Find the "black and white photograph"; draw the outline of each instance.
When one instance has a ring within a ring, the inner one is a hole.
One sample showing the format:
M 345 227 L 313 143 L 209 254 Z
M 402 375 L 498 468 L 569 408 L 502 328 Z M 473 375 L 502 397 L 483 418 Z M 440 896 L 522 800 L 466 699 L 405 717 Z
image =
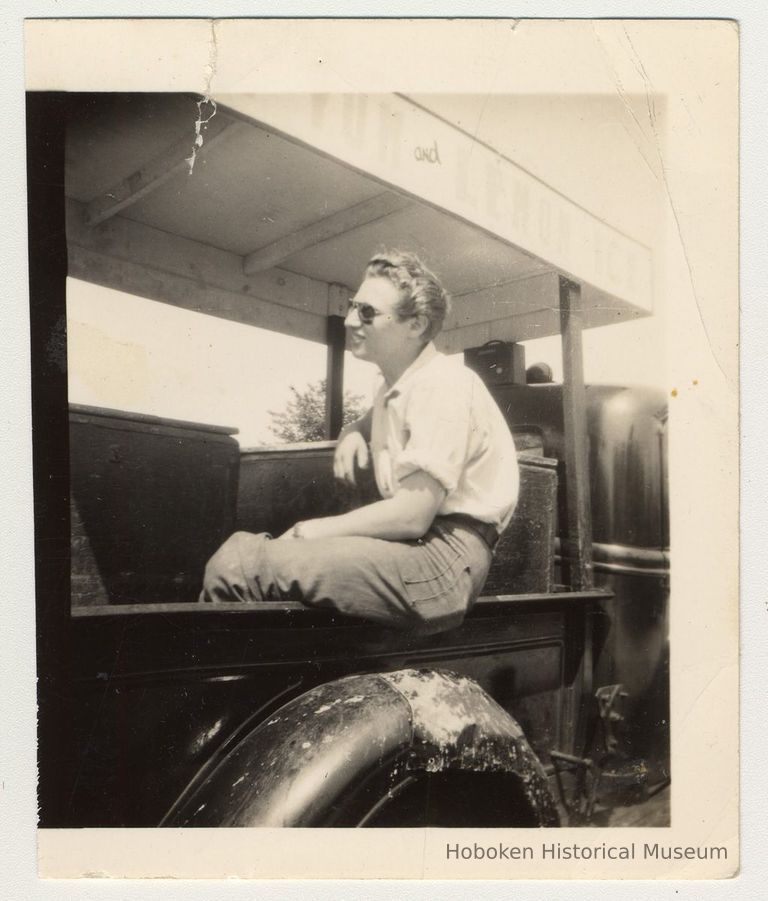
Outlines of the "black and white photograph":
M 543 76 L 538 90 L 486 89 L 487 74 L 430 87 L 420 73 L 373 91 L 364 78 L 305 77 L 303 90 L 260 73 L 256 90 L 239 71 L 217 88 L 215 59 L 203 85 L 115 81 L 29 89 L 26 106 L 38 689 L 39 834 L 46 838 L 155 829 L 153 842 L 211 827 L 261 827 L 273 843 L 286 843 L 285 827 L 305 827 L 321 843 L 358 826 L 405 847 L 410 835 L 430 835 L 437 876 L 463 878 L 462 865 L 513 858 L 525 872 L 592 865 L 613 877 L 689 864 L 725 876 L 738 866 L 737 836 L 709 830 L 706 842 L 673 831 L 691 819 L 691 745 L 673 739 L 698 723 L 695 703 L 672 703 L 693 622 L 690 592 L 726 584 L 710 623 L 735 621 L 735 555 L 715 568 L 690 564 L 693 531 L 704 516 L 736 521 L 735 501 L 701 498 L 675 459 L 701 428 L 696 403 L 713 404 L 736 362 L 728 328 L 710 332 L 698 298 L 682 312 L 675 290 L 684 222 L 672 200 L 668 158 L 680 105 L 643 70 L 649 31 L 636 22 L 621 35 L 608 22 L 587 38 L 582 25 L 571 23 L 576 46 L 626 54 L 645 86 L 599 91 Z M 516 38 L 512 22 L 262 22 L 264 30 L 303 33 L 301 72 L 334 67 L 334 40 L 364 40 L 374 58 L 397 52 L 398 42 L 482 40 L 500 57 Z M 246 23 L 197 21 L 194 32 L 211 28 L 218 54 Z M 722 48 L 726 75 L 739 47 L 731 31 L 712 22 L 706 34 Z M 722 761 L 724 790 L 736 779 L 735 728 L 728 719 Z M 724 185 L 738 132 L 722 120 Z M 88 50 L 103 22 L 77 22 Z M 701 361 L 698 328 L 722 360 Z M 727 323 L 737 321 L 738 296 L 720 300 Z M 277 862 L 262 857 L 254 873 L 274 877 Z M 736 193 L 723 197 L 722 220 L 736 214 Z M 726 268 L 735 258 L 735 232 L 725 234 Z M 735 110 L 735 82 L 725 89 L 723 108 Z M 36 48 L 57 40 L 56 28 L 38 34 Z M 114 21 L 114 41 L 133 38 Z M 60 858 L 50 875 L 70 875 Z

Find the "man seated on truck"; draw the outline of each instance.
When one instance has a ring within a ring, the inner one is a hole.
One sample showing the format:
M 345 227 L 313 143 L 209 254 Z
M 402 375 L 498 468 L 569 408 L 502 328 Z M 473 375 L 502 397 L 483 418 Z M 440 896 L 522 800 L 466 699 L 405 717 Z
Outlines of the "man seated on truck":
M 365 468 L 372 463 L 381 499 L 346 513 L 298 522 L 276 541 L 266 534 L 234 533 L 207 563 L 201 601 L 297 601 L 398 628 L 434 632 L 458 626 L 481 591 L 490 566 L 493 546 L 513 514 L 520 480 L 512 435 L 497 405 L 478 376 L 455 360 L 437 352 L 432 340 L 442 328 L 449 301 L 437 279 L 411 252 L 375 256 L 367 265 L 360 288 L 350 304 L 345 321 L 349 348 L 356 358 L 377 364 L 383 377 L 371 410 L 341 433 L 335 453 L 334 474 L 354 485 L 356 465 Z

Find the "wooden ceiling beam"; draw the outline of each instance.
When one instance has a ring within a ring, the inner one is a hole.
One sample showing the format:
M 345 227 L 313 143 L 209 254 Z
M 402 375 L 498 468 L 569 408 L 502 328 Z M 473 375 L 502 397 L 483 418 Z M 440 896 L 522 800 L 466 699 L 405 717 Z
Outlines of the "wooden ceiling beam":
M 237 319 L 282 331 L 292 309 L 302 329 L 296 333 L 307 338 L 306 322 L 312 322 L 310 339 L 324 341 L 326 316 L 344 310 L 343 293 L 334 291 L 334 308 L 329 310 L 329 285 L 322 281 L 277 269 L 247 277 L 242 273 L 243 259 L 241 255 L 163 231 L 121 216 L 116 216 L 93 229 L 84 223 L 85 205 L 73 200 L 67 200 L 67 241 L 70 258 L 70 275 L 163 301 L 163 284 L 169 284 L 170 303 L 184 306 L 183 291 L 190 295 L 189 308 L 224 318 Z M 86 267 L 73 268 L 72 258 L 79 249 L 81 259 L 99 259 L 98 269 L 103 275 L 89 279 Z M 110 272 L 115 274 L 111 281 L 106 280 Z M 217 303 L 223 310 L 217 313 Z
M 174 143 L 145 165 L 117 183 L 87 205 L 86 220 L 88 225 L 93 226 L 105 221 L 149 194 L 178 173 L 190 167 L 190 161 L 196 153 L 206 151 L 237 124 L 219 113 L 208 121 L 202 144 L 197 148 L 193 139 L 187 136 Z
M 249 275 L 269 269 L 281 263 L 293 254 L 401 210 L 411 205 L 412 201 L 391 192 L 384 192 L 313 223 L 249 254 L 245 259 L 244 272 Z

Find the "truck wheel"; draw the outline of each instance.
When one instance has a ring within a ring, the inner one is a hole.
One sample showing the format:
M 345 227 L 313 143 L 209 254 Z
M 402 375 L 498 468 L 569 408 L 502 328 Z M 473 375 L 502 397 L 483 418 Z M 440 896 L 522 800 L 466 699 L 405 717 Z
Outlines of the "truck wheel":
M 250 733 L 168 813 L 161 825 L 176 826 L 502 826 L 559 826 L 556 808 L 543 770 L 518 724 L 472 680 L 452 673 L 429 670 L 404 670 L 391 673 L 351 676 L 318 686 L 285 705 Z
M 449 771 L 439 773 L 422 772 L 406 776 L 386 791 L 354 825 L 365 827 L 446 827 L 465 828 L 514 827 L 527 828 L 542 825 L 537 817 L 535 809 L 526 796 L 520 777 L 506 773 L 459 771 Z

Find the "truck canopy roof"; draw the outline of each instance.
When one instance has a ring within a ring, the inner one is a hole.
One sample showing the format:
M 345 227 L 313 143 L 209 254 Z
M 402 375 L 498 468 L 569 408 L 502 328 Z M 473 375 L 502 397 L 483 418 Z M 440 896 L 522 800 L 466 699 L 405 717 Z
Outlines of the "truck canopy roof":
M 70 275 L 190 309 L 326 343 L 328 315 L 342 315 L 369 256 L 385 247 L 414 250 L 434 269 L 453 298 L 453 309 L 439 342 L 448 353 L 495 338 L 514 341 L 556 334 L 560 331 L 558 296 L 560 275 L 580 283 L 584 328 L 620 322 L 652 312 L 650 251 L 591 214 L 508 159 L 409 98 L 398 95 L 236 95 L 207 99 L 184 94 L 90 94 L 70 96 L 66 181 Z

